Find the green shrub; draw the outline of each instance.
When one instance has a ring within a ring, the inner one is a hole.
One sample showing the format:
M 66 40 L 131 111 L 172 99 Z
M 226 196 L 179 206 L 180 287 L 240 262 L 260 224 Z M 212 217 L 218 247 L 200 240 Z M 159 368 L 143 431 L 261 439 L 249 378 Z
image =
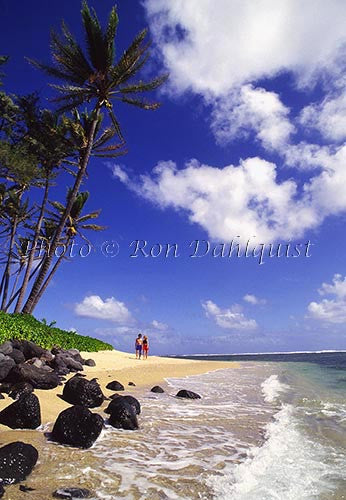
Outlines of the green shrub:
M 103 350 L 113 350 L 113 346 L 102 341 L 88 336 L 84 336 L 71 331 L 70 332 L 53 327 L 39 321 L 30 315 L 16 314 L 8 314 L 0 311 L 0 344 L 7 340 L 15 339 L 22 340 L 22 339 L 29 340 L 45 348 L 50 349 L 55 346 L 66 349 L 75 348 L 81 351 L 93 352 Z

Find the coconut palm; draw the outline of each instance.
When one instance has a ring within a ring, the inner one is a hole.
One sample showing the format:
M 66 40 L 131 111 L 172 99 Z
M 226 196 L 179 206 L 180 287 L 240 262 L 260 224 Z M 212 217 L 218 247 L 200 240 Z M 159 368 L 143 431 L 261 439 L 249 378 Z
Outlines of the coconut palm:
M 32 209 L 29 208 L 29 200 L 27 199 L 23 201 L 23 195 L 26 187 L 21 186 L 15 190 L 9 190 L 7 198 L 4 200 L 3 209 L 3 218 L 8 224 L 9 242 L 8 249 L 6 253 L 6 263 L 0 286 L 0 296 L 2 293 L 1 310 L 4 310 L 7 303 L 8 294 L 11 276 L 11 270 L 13 263 L 13 252 L 15 245 L 15 240 L 18 228 L 20 224 L 29 219 L 32 215 Z
M 61 84 L 52 85 L 61 95 L 54 100 L 60 105 L 60 111 L 72 110 L 87 103 L 91 108 L 90 112 L 91 120 L 86 142 L 80 152 L 78 170 L 73 188 L 51 244 L 53 254 L 58 243 L 86 172 L 94 143 L 96 130 L 102 107 L 107 111 L 114 129 L 119 138 L 123 142 L 123 135 L 117 118 L 113 109 L 114 102 L 120 101 L 147 110 L 156 110 L 159 106 L 159 102 L 148 102 L 142 97 L 143 93 L 157 89 L 167 78 L 166 74 L 145 82 L 141 80 L 133 81 L 148 60 L 150 43 L 146 42 L 147 30 L 141 31 L 117 61 L 115 59 L 115 39 L 118 22 L 117 12 L 115 6 L 111 10 L 106 28 L 102 28 L 95 11 L 90 11 L 88 5 L 84 0 L 81 13 L 86 42 L 86 51 L 80 46 L 63 22 L 61 36 L 53 31 L 51 39 L 52 54 L 54 65 L 48 65 L 33 60 L 32 63 L 49 75 L 61 81 Z M 32 288 L 31 292 L 23 309 L 24 313 L 31 313 L 38 302 L 38 295 L 52 261 L 52 255 L 47 256 Z
M 68 259 L 66 252 L 72 240 L 77 236 L 78 236 L 90 243 L 83 232 L 88 231 L 94 231 L 98 232 L 104 230 L 106 227 L 89 222 L 98 218 L 101 211 L 99 210 L 89 213 L 83 215 L 82 213 L 89 196 L 89 192 L 79 192 L 73 204 L 69 215 L 67 219 L 63 234 L 59 244 L 63 246 L 63 250 L 45 280 L 38 294 L 38 301 L 46 289 L 63 260 Z M 56 201 L 50 203 L 55 211 L 50 211 L 51 219 L 49 219 L 52 228 L 59 223 L 61 216 L 65 210 L 65 206 L 61 203 Z M 69 190 L 67 194 L 67 203 L 70 197 L 71 190 Z M 51 247 L 49 247 L 49 253 L 53 253 Z M 49 234 L 47 240 L 49 243 Z
M 75 150 L 75 142 L 71 135 L 72 120 L 46 109 L 43 110 L 38 107 L 38 99 L 36 95 L 31 95 L 18 100 L 19 113 L 23 128 L 22 135 L 22 142 L 24 142 L 28 151 L 35 156 L 39 169 L 40 178 L 39 187 L 43 188 L 43 195 L 40 203 L 38 216 L 33 228 L 33 236 L 27 263 L 20 291 L 15 309 L 16 313 L 20 311 L 32 273 L 32 268 L 37 245 L 40 236 L 41 228 L 45 214 L 50 188 L 55 179 L 60 172 L 67 169 L 67 163 L 72 161 Z
M 6 63 L 8 59 L 8 56 L 0 56 L 0 66 Z M 5 75 L 2 73 L 0 73 L 0 78 L 3 77 Z M 1 78 L 0 81 L 0 87 L 2 84 Z
M 5 313 L 12 303 L 14 299 L 15 292 L 19 281 L 20 276 L 26 265 L 28 257 L 28 250 L 30 243 L 30 239 L 27 237 L 23 237 L 19 236 L 17 241 L 15 241 L 14 246 L 12 252 L 12 263 L 16 270 L 12 273 L 15 277 L 10 295 L 9 301 L 4 308 Z M 2 264 L 6 264 L 6 260 L 0 263 Z

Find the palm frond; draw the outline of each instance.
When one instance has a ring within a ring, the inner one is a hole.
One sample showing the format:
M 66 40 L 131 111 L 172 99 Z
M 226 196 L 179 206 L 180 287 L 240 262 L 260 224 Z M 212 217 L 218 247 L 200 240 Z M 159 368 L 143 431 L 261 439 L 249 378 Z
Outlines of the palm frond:
M 82 224 L 81 227 L 83 229 L 91 230 L 96 231 L 102 231 L 106 229 L 108 227 L 106 226 L 102 226 L 94 224 Z
M 90 219 L 94 219 L 98 218 L 101 212 L 101 210 L 100 209 L 93 212 L 87 214 L 78 218 L 78 222 L 82 223 L 85 222 Z
M 139 81 L 139 82 L 128 85 L 125 87 L 120 87 L 118 91 L 116 91 L 125 94 L 132 93 L 136 93 L 150 91 L 154 90 L 161 86 L 163 83 L 167 81 L 169 75 L 168 74 L 164 74 L 148 82 Z
M 113 6 L 110 13 L 107 26 L 106 31 L 104 38 L 104 41 L 107 48 L 107 62 L 109 68 L 112 65 L 115 57 L 115 38 L 119 20 L 116 7 L 117 6 Z
M 125 103 L 147 110 L 155 110 L 159 108 L 160 107 L 160 103 L 156 102 L 149 102 L 143 99 L 137 99 L 124 97 L 120 99 L 120 100 Z
M 118 136 L 123 142 L 124 140 L 124 138 L 120 128 L 120 125 L 112 109 L 110 107 L 109 110 L 109 115 L 113 124 L 114 128 L 115 129 Z
M 98 71 L 103 71 L 106 66 L 106 60 L 104 48 L 102 29 L 96 14 L 94 10 L 91 12 L 88 5 L 86 1 L 83 1 L 81 13 L 82 15 L 82 19 L 86 37 L 86 43 L 89 57 L 94 68 Z

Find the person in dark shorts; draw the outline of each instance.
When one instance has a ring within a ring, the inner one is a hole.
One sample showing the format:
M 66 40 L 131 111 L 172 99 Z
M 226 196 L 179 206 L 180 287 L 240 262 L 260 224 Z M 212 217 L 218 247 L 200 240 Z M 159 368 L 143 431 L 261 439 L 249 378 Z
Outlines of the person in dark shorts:
M 135 347 L 136 359 L 141 359 L 142 351 L 143 340 L 142 339 L 142 334 L 139 333 L 136 339 L 135 343 Z
M 145 335 L 144 334 L 142 346 L 143 352 L 143 359 L 147 359 L 148 355 L 149 345 L 148 337 Z

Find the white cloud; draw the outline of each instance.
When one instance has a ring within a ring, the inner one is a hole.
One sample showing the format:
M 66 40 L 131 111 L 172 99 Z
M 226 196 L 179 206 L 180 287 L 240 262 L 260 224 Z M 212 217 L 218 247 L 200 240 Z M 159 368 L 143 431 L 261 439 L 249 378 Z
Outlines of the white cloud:
M 308 81 L 316 71 L 329 66 L 331 61 L 335 60 L 341 46 L 346 40 L 345 26 L 346 4 L 343 0 L 304 0 L 304 4 L 299 0 L 260 0 L 255 2 L 251 0 L 162 0 L 145 0 L 144 4 L 148 14 L 153 38 L 162 53 L 164 62 L 171 74 L 171 85 L 180 92 L 190 89 L 197 93 L 218 95 L 227 93 L 230 88 L 265 78 L 276 76 L 284 70 L 292 71 L 301 80 Z
M 243 242 L 256 235 L 256 243 L 270 243 L 278 240 L 285 241 L 302 237 L 307 230 L 315 229 L 329 216 L 346 213 L 346 168 L 346 144 L 335 148 L 321 147 L 301 143 L 296 146 L 286 147 L 286 153 L 290 164 L 298 164 L 305 161 L 305 168 L 311 175 L 302 182 L 298 178 L 278 179 L 278 167 L 274 163 L 255 157 L 240 161 L 239 165 L 229 165 L 223 168 L 202 164 L 195 160 L 188 161 L 180 170 L 173 161 L 160 161 L 150 173 L 127 181 L 128 187 L 161 208 L 173 208 L 186 214 L 190 222 L 199 224 L 213 240 L 229 242 L 238 235 Z
M 138 182 L 130 183 L 129 187 L 161 208 L 170 207 L 183 211 L 188 214 L 189 220 L 202 226 L 212 238 L 227 242 L 239 235 L 245 241 L 255 235 L 260 243 L 271 242 L 280 238 L 300 237 L 305 229 L 314 227 L 321 221 L 310 203 L 296 199 L 296 183 L 291 180 L 277 182 L 275 165 L 259 158 L 250 158 L 235 166 L 231 165 L 221 169 L 199 163 L 195 160 L 188 163 L 185 168 L 178 170 L 174 162 L 160 162 L 153 170 L 152 176 L 142 175 Z
M 75 313 L 80 316 L 108 320 L 118 323 L 132 322 L 133 320 L 131 313 L 123 302 L 117 300 L 113 297 L 107 298 L 104 301 L 99 295 L 91 295 L 85 297 L 82 302 L 75 305 Z
M 319 302 L 311 302 L 308 306 L 308 317 L 330 323 L 337 324 L 346 323 L 346 278 L 339 274 L 335 274 L 333 278 L 332 284 L 323 283 L 319 291 L 321 296 L 329 295 L 334 296 L 334 298 L 328 299 L 323 299 Z
M 281 101 L 278 95 L 273 92 L 269 92 L 262 88 L 255 88 L 251 85 L 244 85 L 239 91 L 235 91 L 215 101 L 213 106 L 212 117 L 212 129 L 216 138 L 220 142 L 228 142 L 239 136 L 247 136 L 251 130 L 266 149 L 279 149 L 289 141 L 289 137 L 295 130 L 293 125 L 288 118 L 289 110 Z
M 203 96 L 203 102 L 210 106 L 211 115 L 210 124 L 217 141 L 223 143 L 252 134 L 265 150 L 278 152 L 280 159 L 276 164 L 259 157 L 248 158 L 222 168 L 193 160 L 178 168 L 174 161 L 160 161 L 150 173 L 133 180 L 119 164 L 112 167 L 114 176 L 140 195 L 161 208 L 173 208 L 183 213 L 193 223 L 199 224 L 213 240 L 230 241 L 239 235 L 244 242 L 256 235 L 258 243 L 272 243 L 278 240 L 299 239 L 308 230 L 316 229 L 328 216 L 343 214 L 346 210 L 346 144 L 339 142 L 346 140 L 346 82 L 341 54 L 345 48 L 346 38 L 345 24 L 346 2 L 338 0 L 305 0 L 303 9 L 301 0 L 260 0 L 256 2 L 232 0 L 145 0 L 153 36 L 171 74 L 171 90 L 180 93 L 190 90 Z M 317 70 L 328 74 L 328 92 L 321 100 L 293 113 L 283 102 L 277 93 L 265 89 L 263 80 L 272 78 L 286 70 L 291 72 L 294 82 L 308 81 Z M 309 143 L 310 132 L 317 129 L 327 143 L 321 145 Z M 307 175 L 292 178 L 292 171 L 281 167 L 290 167 L 305 171 Z M 261 88 L 255 85 L 262 79 Z
M 168 325 L 164 323 L 160 322 L 156 320 L 153 320 L 151 324 L 154 328 L 160 331 L 163 331 L 168 330 Z
M 302 125 L 317 129 L 326 139 L 338 142 L 346 139 L 346 96 L 343 88 L 342 94 L 329 96 L 320 103 L 310 105 L 304 108 L 302 111 L 300 118 Z
M 210 319 L 214 320 L 216 324 L 222 328 L 234 330 L 252 330 L 257 328 L 257 324 L 255 320 L 246 318 L 244 314 L 241 312 L 241 308 L 237 305 L 234 305 L 227 309 L 222 309 L 210 300 L 208 300 L 204 302 L 203 301 L 202 306 L 205 311 L 206 316 Z
M 266 304 L 266 300 L 264 299 L 259 298 L 252 294 L 246 294 L 243 298 L 244 301 L 249 303 L 253 305 L 262 305 Z

